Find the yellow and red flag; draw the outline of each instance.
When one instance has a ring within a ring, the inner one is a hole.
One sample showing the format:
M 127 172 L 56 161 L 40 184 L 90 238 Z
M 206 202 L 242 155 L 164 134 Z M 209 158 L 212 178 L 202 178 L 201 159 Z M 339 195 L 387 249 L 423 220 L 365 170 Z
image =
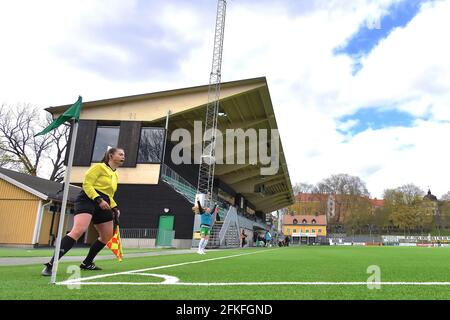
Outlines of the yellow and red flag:
M 112 238 L 110 240 L 106 245 L 107 247 L 111 249 L 114 254 L 119 259 L 117 260 L 122 261 L 123 257 L 122 245 L 121 244 L 119 227 L 118 225 L 115 229 L 115 231 Z

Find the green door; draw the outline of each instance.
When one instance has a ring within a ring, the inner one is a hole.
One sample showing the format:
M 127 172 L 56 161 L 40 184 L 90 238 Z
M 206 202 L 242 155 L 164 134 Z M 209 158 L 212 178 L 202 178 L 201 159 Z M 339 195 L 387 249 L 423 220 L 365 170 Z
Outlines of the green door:
M 156 245 L 159 246 L 171 246 L 173 238 L 173 230 L 174 216 L 170 216 L 164 215 L 165 216 L 160 216 L 159 221 L 159 225 L 157 238 Z

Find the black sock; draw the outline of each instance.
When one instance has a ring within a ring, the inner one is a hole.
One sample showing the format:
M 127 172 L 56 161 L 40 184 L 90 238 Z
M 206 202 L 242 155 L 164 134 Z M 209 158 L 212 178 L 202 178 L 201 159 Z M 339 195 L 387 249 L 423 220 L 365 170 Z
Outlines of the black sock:
M 59 255 L 59 259 L 65 255 L 73 246 L 75 244 L 76 240 L 67 235 L 61 240 L 61 242 Z M 55 253 L 53 257 L 51 259 L 49 263 L 51 265 L 53 264 L 56 253 Z
M 92 245 L 86 258 L 83 262 L 83 264 L 87 265 L 91 264 L 96 256 L 105 246 L 105 244 L 97 239 Z

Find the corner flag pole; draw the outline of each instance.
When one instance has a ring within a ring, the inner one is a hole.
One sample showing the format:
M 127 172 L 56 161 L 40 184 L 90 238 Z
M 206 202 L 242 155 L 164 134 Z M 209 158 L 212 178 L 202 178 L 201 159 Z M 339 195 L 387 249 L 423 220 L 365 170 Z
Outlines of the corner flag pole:
M 68 164 L 65 172 L 64 187 L 62 204 L 60 213 L 60 217 L 55 252 L 55 256 L 52 271 L 51 279 L 50 283 L 55 285 L 58 266 L 62 236 L 64 225 L 65 216 L 69 189 L 70 183 L 70 175 L 72 167 L 78 128 L 78 121 L 73 120 L 73 128 L 72 132 L 70 149 L 69 153 Z

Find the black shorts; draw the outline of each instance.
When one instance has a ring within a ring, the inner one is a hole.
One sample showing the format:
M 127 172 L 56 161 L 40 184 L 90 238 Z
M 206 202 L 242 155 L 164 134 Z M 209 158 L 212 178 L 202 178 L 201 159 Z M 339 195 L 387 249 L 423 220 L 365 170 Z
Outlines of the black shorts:
M 113 220 L 113 215 L 112 210 L 105 210 L 101 209 L 97 203 L 93 200 L 89 198 L 83 190 L 82 190 L 77 197 L 75 201 L 75 211 L 74 215 L 83 213 L 87 213 L 92 215 L 92 220 L 93 224 L 99 224 L 111 221 Z M 102 193 L 97 191 L 98 194 L 110 205 L 110 200 L 108 196 Z

